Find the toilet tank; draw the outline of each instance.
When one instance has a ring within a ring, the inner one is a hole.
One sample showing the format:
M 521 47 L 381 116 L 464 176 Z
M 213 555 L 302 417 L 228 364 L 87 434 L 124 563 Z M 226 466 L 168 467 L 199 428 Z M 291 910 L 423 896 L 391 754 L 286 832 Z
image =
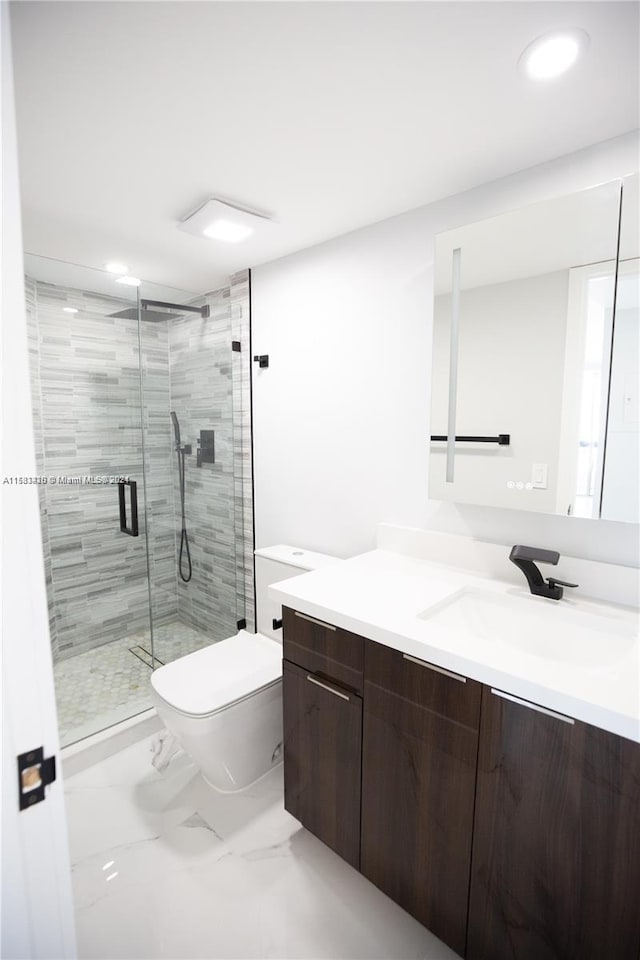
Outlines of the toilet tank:
M 281 605 L 269 596 L 268 587 L 273 584 L 334 563 L 341 562 L 339 558 L 306 550 L 302 548 L 286 545 L 278 545 L 255 550 L 255 570 L 257 613 L 257 632 L 282 642 L 282 628 L 274 630 L 272 624 L 273 620 L 282 618 Z

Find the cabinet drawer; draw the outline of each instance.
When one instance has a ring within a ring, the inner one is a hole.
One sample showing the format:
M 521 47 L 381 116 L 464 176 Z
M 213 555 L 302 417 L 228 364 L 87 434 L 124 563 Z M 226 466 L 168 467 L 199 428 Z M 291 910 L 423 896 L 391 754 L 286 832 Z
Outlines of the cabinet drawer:
M 371 684 L 441 716 L 475 730 L 479 728 L 481 693 L 481 684 L 430 663 L 373 642 L 368 641 L 365 650 L 365 682 Z
M 363 638 L 324 622 L 284 607 L 283 612 L 283 657 L 320 677 L 335 681 L 362 694 L 363 677 L 364 643 Z

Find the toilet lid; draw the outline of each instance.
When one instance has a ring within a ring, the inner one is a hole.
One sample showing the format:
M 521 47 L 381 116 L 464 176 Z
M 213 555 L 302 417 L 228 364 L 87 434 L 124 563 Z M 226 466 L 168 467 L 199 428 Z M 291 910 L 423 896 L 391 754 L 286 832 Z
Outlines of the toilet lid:
M 250 695 L 282 677 L 282 648 L 279 643 L 260 634 L 251 634 L 242 629 L 237 635 L 213 644 L 163 666 L 152 673 L 151 684 L 158 695 L 167 703 L 178 711 L 192 715 L 210 714 Z

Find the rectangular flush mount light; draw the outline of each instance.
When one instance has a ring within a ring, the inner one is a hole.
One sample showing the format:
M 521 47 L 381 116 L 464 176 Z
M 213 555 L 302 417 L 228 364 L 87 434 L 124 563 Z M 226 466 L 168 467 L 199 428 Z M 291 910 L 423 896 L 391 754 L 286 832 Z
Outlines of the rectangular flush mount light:
M 196 236 L 232 243 L 240 242 L 272 221 L 267 215 L 254 211 L 249 210 L 212 197 L 178 223 L 178 229 Z

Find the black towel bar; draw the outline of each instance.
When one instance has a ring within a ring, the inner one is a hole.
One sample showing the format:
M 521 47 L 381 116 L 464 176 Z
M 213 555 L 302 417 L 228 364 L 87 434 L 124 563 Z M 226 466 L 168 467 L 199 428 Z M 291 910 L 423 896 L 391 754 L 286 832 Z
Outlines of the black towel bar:
M 491 443 L 495 443 L 506 446 L 510 445 L 510 434 L 500 434 L 497 436 L 456 436 L 455 438 L 456 442 L 468 442 Z M 445 435 L 431 435 L 431 441 L 447 441 L 448 437 Z

